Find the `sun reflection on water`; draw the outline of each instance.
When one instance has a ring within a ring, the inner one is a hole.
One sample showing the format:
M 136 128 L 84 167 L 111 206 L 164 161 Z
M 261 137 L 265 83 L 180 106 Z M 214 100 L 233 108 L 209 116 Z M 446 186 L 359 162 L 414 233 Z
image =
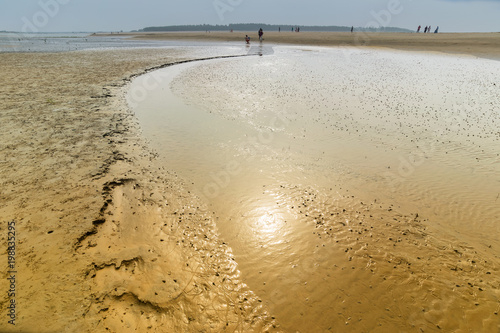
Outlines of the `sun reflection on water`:
M 254 214 L 255 218 L 252 224 L 252 232 L 256 242 L 260 243 L 262 245 L 278 245 L 285 242 L 286 230 L 285 231 L 286 221 L 282 213 L 278 211 L 269 209 L 268 207 L 257 208 Z

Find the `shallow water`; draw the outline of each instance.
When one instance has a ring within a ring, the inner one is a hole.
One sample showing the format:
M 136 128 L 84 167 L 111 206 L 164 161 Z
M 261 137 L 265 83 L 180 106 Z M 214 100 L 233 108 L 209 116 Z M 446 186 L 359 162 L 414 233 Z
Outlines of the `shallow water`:
M 180 41 L 142 40 L 121 36 L 118 33 L 113 36 L 100 36 L 87 33 L 32 33 L 12 32 L 10 33 L 0 33 L 0 53 L 27 52 L 63 52 L 84 50 L 142 48 L 177 48 L 182 47 L 199 50 L 200 48 L 209 49 L 216 44 L 212 42 L 190 42 Z M 225 43 L 226 48 L 233 43 Z M 218 45 L 218 50 L 220 50 L 220 42 Z
M 221 235 L 233 249 L 244 279 L 269 307 L 285 329 L 306 332 L 349 329 L 356 331 L 466 329 L 480 330 L 498 329 L 499 291 L 498 276 L 500 223 L 500 131 L 500 63 L 476 58 L 341 48 L 276 47 L 273 54 L 179 65 L 139 77 L 132 85 L 128 98 L 140 121 L 145 134 L 165 165 L 191 182 L 190 188 L 205 200 L 216 216 Z

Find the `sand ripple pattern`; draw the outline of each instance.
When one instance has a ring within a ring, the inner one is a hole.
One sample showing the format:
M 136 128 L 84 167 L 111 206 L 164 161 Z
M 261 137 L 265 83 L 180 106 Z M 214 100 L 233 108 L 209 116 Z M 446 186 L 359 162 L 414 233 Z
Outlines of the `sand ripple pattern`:
M 353 173 L 351 181 L 358 184 L 358 191 L 377 196 L 382 192 L 388 197 L 402 197 L 409 209 L 436 216 L 438 223 L 475 234 L 477 238 L 500 235 L 499 225 L 500 215 L 500 130 L 500 67 L 498 62 L 470 57 L 458 57 L 353 49 L 289 48 L 279 47 L 273 56 L 211 63 L 192 69 L 172 82 L 172 89 L 186 101 L 221 117 L 253 127 L 257 132 L 283 134 L 282 138 L 264 146 L 287 152 L 295 164 L 321 174 L 333 168 L 335 173 Z M 277 117 L 285 126 L 270 126 L 272 117 Z

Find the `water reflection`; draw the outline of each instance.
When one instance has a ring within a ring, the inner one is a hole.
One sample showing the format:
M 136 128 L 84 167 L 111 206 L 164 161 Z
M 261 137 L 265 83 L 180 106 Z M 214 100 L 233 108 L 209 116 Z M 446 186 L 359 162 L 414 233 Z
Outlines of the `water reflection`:
M 343 331 L 349 325 L 349 331 L 396 331 L 431 330 L 438 324 L 450 331 L 457 327 L 467 328 L 473 316 L 495 319 L 494 310 L 499 304 L 485 299 L 489 297 L 478 274 L 489 274 L 479 264 L 496 262 L 490 254 L 478 260 L 477 245 L 466 247 L 452 239 L 430 236 L 415 215 L 405 217 L 395 210 L 401 206 L 409 212 L 429 212 L 429 207 L 452 208 L 458 216 L 468 207 L 460 210 L 448 203 L 459 205 L 451 188 L 434 197 L 421 190 L 436 185 L 469 185 L 479 180 L 496 184 L 498 168 L 484 169 L 485 177 L 467 178 L 442 167 L 455 161 L 451 156 L 455 151 L 443 140 L 431 158 L 416 167 L 415 152 L 435 137 L 427 134 L 430 111 L 438 104 L 430 97 L 439 89 L 418 73 L 432 73 L 436 67 L 449 66 L 449 59 L 429 58 L 427 71 L 412 67 L 413 58 L 379 53 L 353 53 L 352 63 L 347 65 L 339 50 L 306 58 L 301 52 L 280 54 L 272 57 L 246 57 L 235 60 L 212 62 L 196 68 L 175 83 L 181 93 L 194 107 L 185 109 L 167 89 L 158 91 L 158 100 L 154 103 L 150 93 L 151 110 L 150 125 L 160 123 L 158 112 L 168 96 L 168 121 L 162 124 L 157 137 L 153 138 L 169 169 L 173 169 L 192 182 L 194 188 L 215 181 L 220 189 L 209 201 L 223 239 L 231 245 L 244 279 L 282 323 L 285 329 L 304 332 Z M 400 157 L 408 157 L 416 169 L 403 179 L 410 190 L 390 189 L 383 176 L 401 168 Z M 457 163 L 461 168 L 494 162 L 489 155 L 467 162 L 470 152 L 478 157 L 468 140 L 458 141 L 458 146 Z M 497 221 L 498 206 L 481 206 L 480 216 L 466 220 L 477 220 L 491 235 L 497 235 L 497 227 L 485 228 L 485 221 Z M 268 140 L 254 140 L 249 150 L 247 137 L 256 138 L 269 128 L 269 119 L 285 119 L 286 126 Z M 471 293 L 459 286 L 471 285 L 475 280 L 485 298 L 471 309 Z M 449 78 L 440 94 L 456 101 L 456 81 Z M 423 80 L 422 91 L 414 92 L 401 73 L 414 80 Z M 374 55 L 384 59 L 390 67 L 368 66 Z M 233 160 L 242 172 L 220 175 Z M 251 45 L 247 51 L 257 55 L 264 54 L 265 45 Z M 438 214 L 455 227 L 459 225 L 450 212 Z M 480 64 L 455 60 L 472 73 Z M 428 290 L 438 290 L 444 297 L 436 304 Z M 373 88 L 373 81 L 388 87 L 379 91 Z M 401 100 L 391 95 L 395 90 L 408 98 Z M 498 142 L 481 147 L 485 156 L 488 145 L 497 150 Z M 458 323 L 449 320 L 449 313 L 457 313 Z M 443 117 L 447 105 L 441 105 L 438 114 Z M 417 198 L 426 202 L 413 210 Z M 493 241 L 487 250 L 498 254 Z M 144 133 L 153 133 L 143 121 Z M 392 204 L 383 207 L 379 197 Z M 345 196 L 337 202 L 337 190 Z M 493 92 L 486 100 L 496 100 Z M 498 115 L 491 122 L 497 125 Z M 443 172 L 451 174 L 448 178 L 443 177 Z M 361 92 L 367 95 L 360 101 Z
M 285 228 L 285 221 L 282 214 L 275 212 L 271 212 L 267 210 L 269 208 L 261 208 L 254 212 L 254 216 L 258 216 L 254 223 L 252 227 L 254 239 L 258 242 L 265 245 L 278 245 L 284 242 Z
M 257 55 L 261 56 L 266 55 L 270 55 L 274 54 L 274 49 L 271 45 L 267 45 L 261 43 L 257 45 L 246 45 L 247 51 L 248 51 L 248 55 Z

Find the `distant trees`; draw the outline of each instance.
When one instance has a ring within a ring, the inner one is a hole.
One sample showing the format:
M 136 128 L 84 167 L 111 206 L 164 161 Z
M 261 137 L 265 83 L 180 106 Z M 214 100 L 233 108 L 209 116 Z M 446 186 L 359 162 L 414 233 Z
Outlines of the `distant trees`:
M 199 25 L 182 25 L 162 26 L 148 27 L 138 30 L 140 32 L 159 32 L 192 31 L 231 31 L 229 30 L 238 31 L 256 31 L 261 28 L 266 31 L 278 31 L 279 28 L 282 31 L 291 31 L 298 26 L 292 25 L 283 25 L 251 23 L 238 23 L 240 24 L 216 25 L 201 24 Z M 351 32 L 351 27 L 343 26 L 299 26 L 301 31 L 324 31 L 347 32 Z M 382 32 L 412 32 L 411 30 L 394 27 L 366 28 L 362 28 L 356 27 L 355 31 Z

